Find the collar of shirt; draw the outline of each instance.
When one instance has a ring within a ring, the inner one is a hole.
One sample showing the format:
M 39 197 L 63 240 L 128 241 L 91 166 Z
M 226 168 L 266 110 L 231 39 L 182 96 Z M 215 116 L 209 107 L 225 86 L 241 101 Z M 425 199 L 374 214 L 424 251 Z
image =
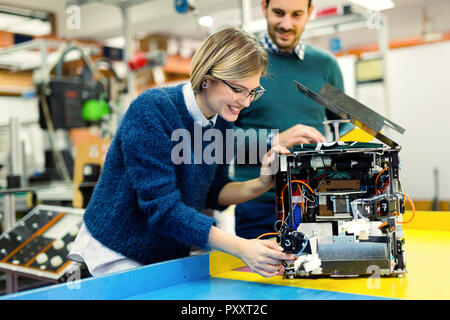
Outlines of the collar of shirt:
M 261 41 L 262 46 L 267 50 L 271 52 L 276 54 L 280 54 L 281 52 L 278 46 L 272 41 L 268 35 L 266 33 Z M 302 60 L 304 59 L 304 54 L 306 46 L 302 40 L 300 40 L 298 44 L 292 50 L 299 59 Z
M 204 116 L 199 107 L 192 89 L 190 82 L 187 82 L 182 88 L 185 103 L 187 107 L 189 113 L 192 117 L 196 123 L 203 127 L 209 126 L 210 127 L 214 127 L 218 116 L 216 113 L 212 118 L 208 119 Z

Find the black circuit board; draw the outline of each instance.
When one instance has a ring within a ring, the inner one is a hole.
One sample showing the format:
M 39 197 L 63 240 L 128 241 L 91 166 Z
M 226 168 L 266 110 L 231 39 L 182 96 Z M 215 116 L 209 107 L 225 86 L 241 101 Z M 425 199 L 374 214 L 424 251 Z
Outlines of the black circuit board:
M 76 234 L 73 230 L 77 230 L 81 226 L 82 220 L 80 214 L 78 219 L 72 220 L 71 232 L 67 232 L 60 239 L 52 238 L 46 235 L 46 231 L 50 230 L 59 220 L 64 218 L 65 215 L 70 214 L 70 208 L 65 212 L 58 207 L 58 209 L 41 209 L 37 207 L 30 212 L 23 218 L 11 229 L 0 236 L 0 261 L 3 265 L 2 268 L 6 269 L 10 266 L 19 266 L 27 269 L 22 269 L 21 271 L 28 269 L 54 273 L 59 273 L 69 260 L 66 259 L 69 252 L 69 245 L 76 239 Z

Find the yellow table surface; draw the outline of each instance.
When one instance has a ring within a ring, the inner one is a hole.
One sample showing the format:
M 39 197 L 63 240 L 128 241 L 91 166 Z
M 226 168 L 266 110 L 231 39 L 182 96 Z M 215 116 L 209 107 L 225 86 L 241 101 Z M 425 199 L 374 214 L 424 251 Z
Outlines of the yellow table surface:
M 215 277 L 286 286 L 291 286 L 314 289 L 399 299 L 450 299 L 450 278 L 447 273 L 450 268 L 450 212 L 416 212 L 414 220 L 410 223 L 404 226 L 405 232 L 406 273 L 400 277 L 381 277 L 335 278 L 323 277 L 316 279 L 284 279 L 280 276 L 265 278 L 255 273 L 235 270 L 246 265 L 242 261 L 229 255 L 219 252 L 210 255 L 210 275 Z M 406 212 L 404 221 L 408 219 L 411 212 Z

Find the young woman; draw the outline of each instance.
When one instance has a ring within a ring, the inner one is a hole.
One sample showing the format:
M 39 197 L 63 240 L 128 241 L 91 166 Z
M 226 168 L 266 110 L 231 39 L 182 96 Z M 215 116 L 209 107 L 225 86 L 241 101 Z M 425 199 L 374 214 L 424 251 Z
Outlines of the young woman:
M 70 251 L 69 258 L 86 263 L 90 273 L 94 276 L 110 273 L 161 261 L 187 256 L 192 245 L 205 249 L 217 249 L 239 257 L 254 271 L 265 277 L 273 276 L 279 271 L 282 261 L 293 259 L 292 255 L 283 253 L 282 248 L 271 240 L 244 239 L 225 232 L 215 226 L 215 219 L 199 212 L 206 208 L 221 208 L 246 201 L 267 192 L 274 184 L 273 176 L 262 173 L 259 178 L 243 182 L 232 182 L 228 177 L 228 167 L 226 163 L 208 163 L 195 161 L 175 164 L 172 152 L 176 144 L 172 139 L 172 134 L 177 130 L 184 130 L 194 136 L 196 132 L 205 132 L 211 125 L 225 136 L 225 131 L 232 128 L 231 123 L 237 119 L 239 112 L 262 94 L 264 90 L 259 83 L 260 77 L 266 73 L 267 55 L 254 38 L 238 28 L 226 28 L 208 37 L 192 58 L 190 83 L 173 87 L 148 90 L 133 101 L 126 113 L 108 151 L 101 176 L 84 215 L 84 222 Z M 268 166 L 275 152 L 288 153 L 287 149 L 276 147 L 267 154 L 263 163 Z M 196 142 L 193 138 L 191 142 L 192 150 L 205 147 L 205 141 Z

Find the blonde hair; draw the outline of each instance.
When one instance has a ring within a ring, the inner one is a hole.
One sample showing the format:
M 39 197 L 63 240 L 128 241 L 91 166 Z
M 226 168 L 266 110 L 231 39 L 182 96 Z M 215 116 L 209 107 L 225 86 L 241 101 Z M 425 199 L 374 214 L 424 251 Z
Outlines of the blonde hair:
M 207 79 L 219 79 L 233 81 L 246 79 L 258 73 L 262 76 L 266 75 L 268 59 L 266 51 L 260 46 L 256 38 L 241 29 L 234 27 L 228 27 L 213 34 L 204 40 L 201 46 L 195 53 L 191 61 L 190 72 L 190 78 L 192 89 L 197 92 L 202 90 L 202 82 Z

